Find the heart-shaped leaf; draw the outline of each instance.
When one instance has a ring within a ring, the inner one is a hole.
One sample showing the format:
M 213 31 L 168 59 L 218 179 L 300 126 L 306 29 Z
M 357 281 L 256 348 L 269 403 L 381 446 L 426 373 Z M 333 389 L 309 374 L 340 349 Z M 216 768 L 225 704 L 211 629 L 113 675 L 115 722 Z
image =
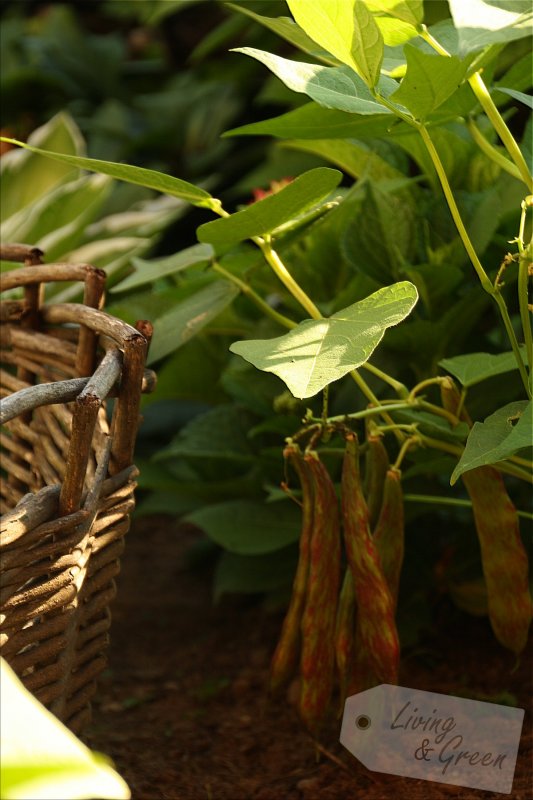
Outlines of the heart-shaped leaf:
M 406 281 L 382 288 L 365 299 L 338 312 L 331 317 L 318 320 L 305 320 L 287 334 L 270 340 L 255 340 L 235 342 L 230 349 L 263 371 L 272 372 L 282 379 L 295 397 L 300 398 L 312 397 L 325 387 L 367 361 L 381 340 L 387 328 L 396 325 L 409 315 L 419 296 L 413 284 Z
M 491 415 L 482 423 L 476 422 L 471 431 L 461 458 L 451 477 L 450 483 L 453 485 L 462 474 L 477 467 L 496 463 L 511 456 L 522 449 L 531 447 L 533 439 L 533 424 L 532 403 L 527 401 L 516 401 L 508 404 Z

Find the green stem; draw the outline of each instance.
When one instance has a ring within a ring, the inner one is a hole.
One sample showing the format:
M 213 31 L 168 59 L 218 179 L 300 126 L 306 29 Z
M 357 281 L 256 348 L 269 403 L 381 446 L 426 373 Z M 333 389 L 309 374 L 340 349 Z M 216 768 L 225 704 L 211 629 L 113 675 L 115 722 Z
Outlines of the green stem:
M 478 101 L 482 107 L 516 166 L 522 179 L 527 187 L 529 192 L 533 192 L 532 178 L 525 160 L 519 147 L 493 101 L 481 76 L 480 72 L 475 72 L 468 80 L 471 87 Z M 449 52 L 432 36 L 424 25 L 419 25 L 418 30 L 419 35 L 439 54 L 445 56 L 450 56 Z
M 527 373 L 522 359 L 514 330 L 512 326 L 505 302 L 499 290 L 493 286 L 480 261 L 469 237 L 459 211 L 445 171 L 437 151 L 426 128 L 422 125 L 419 130 L 436 170 L 451 213 L 461 239 L 479 278 L 483 289 L 493 297 L 498 306 L 520 373 L 528 398 L 531 394 Z
M 338 423 L 342 423 L 348 420 L 356 420 L 383 414 L 384 408 L 378 404 L 378 406 L 365 409 L 358 412 L 334 416 L 327 419 L 328 424 Z M 386 408 L 387 411 L 404 409 L 408 408 L 412 408 L 413 404 L 405 402 L 398 402 L 396 403 L 390 403 Z M 312 423 L 322 423 L 322 418 L 318 419 L 313 417 L 308 420 Z M 392 427 L 397 428 L 398 426 L 393 423 Z
M 520 316 L 526 350 L 529 372 L 530 382 L 533 377 L 533 338 L 531 326 L 531 319 L 528 304 L 528 281 L 531 262 L 531 250 L 533 246 L 531 242 L 528 248 L 524 247 L 525 224 L 527 211 L 533 204 L 533 197 L 528 197 L 522 203 L 522 209 L 520 223 L 519 233 L 517 241 L 519 252 L 518 283 L 518 296 Z
M 309 297 L 294 279 L 285 266 L 277 253 L 272 247 L 270 241 L 255 236 L 254 240 L 261 250 L 266 260 L 271 267 L 278 278 L 282 282 L 293 297 L 294 297 L 313 319 L 317 320 L 323 318 L 319 310 Z
M 465 248 L 483 287 L 489 294 L 494 295 L 495 290 L 479 259 L 471 241 L 462 219 L 450 186 L 443 164 L 430 136 L 424 125 L 418 129 L 427 149 L 438 176 L 450 210 L 453 219 Z
M 499 150 L 489 143 L 475 124 L 473 120 L 469 120 L 467 124 L 473 139 L 480 148 L 490 159 L 516 179 L 521 180 L 521 175 L 516 165 L 503 155 Z
M 440 406 L 434 404 L 423 400 L 419 400 L 418 404 L 420 408 L 443 418 L 447 420 L 452 427 L 456 427 L 459 422 L 458 418 L 453 414 Z
M 366 362 L 360 366 L 365 369 L 386 383 L 402 398 L 407 398 L 409 394 L 407 387 L 402 383 L 393 378 L 383 371 L 373 365 L 369 362 Z
M 212 265 L 213 270 L 227 279 L 237 286 L 260 310 L 277 323 L 286 328 L 292 328 L 296 327 L 297 323 L 285 316 L 281 314 L 274 309 L 253 290 L 250 285 L 228 271 L 215 261 Z
M 505 301 L 498 289 L 494 295 L 494 298 L 497 302 L 506 331 L 511 344 L 526 393 L 530 400 L 532 395 L 527 372 L 524 364 L 516 336 L 508 311 Z M 527 278 L 526 280 L 526 303 L 527 301 Z
M 464 499 L 430 495 L 416 494 L 405 494 L 403 499 L 407 502 L 424 503 L 434 505 L 444 505 L 456 507 L 472 508 L 472 503 L 468 500 Z M 517 510 L 518 517 L 531 520 L 533 519 L 533 514 L 529 512 Z
M 409 395 L 410 400 L 414 399 L 419 392 L 429 386 L 434 385 L 440 385 L 446 379 L 441 376 L 429 378 L 422 381 L 415 385 L 411 391 Z
M 517 143 L 494 103 L 479 72 L 477 72 L 468 79 L 468 81 L 475 95 L 518 169 L 521 177 L 531 194 L 533 191 L 533 181 L 526 162 L 522 153 Z

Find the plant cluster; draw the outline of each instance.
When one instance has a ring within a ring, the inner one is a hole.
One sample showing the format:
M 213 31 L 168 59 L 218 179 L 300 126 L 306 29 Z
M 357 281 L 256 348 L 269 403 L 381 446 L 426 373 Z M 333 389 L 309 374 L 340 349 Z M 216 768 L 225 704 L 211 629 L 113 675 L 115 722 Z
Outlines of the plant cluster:
M 216 592 L 283 589 L 298 560 L 291 602 L 273 667 L 273 685 L 282 685 L 300 664 L 300 711 L 311 728 L 326 713 L 336 668 L 341 693 L 397 678 L 399 640 L 395 614 L 403 550 L 407 567 L 415 542 L 427 549 L 427 533 L 419 531 L 404 543 L 404 502 L 408 524 L 422 511 L 444 509 L 428 583 L 440 582 L 462 609 L 488 614 L 497 640 L 518 655 L 525 646 L 531 615 L 527 552 L 518 527 L 524 485 L 531 483 L 531 410 L 533 347 L 527 286 L 531 260 L 531 121 L 524 122 L 518 110 L 529 106 L 531 11 L 522 3 L 449 0 L 451 17 L 427 27 L 421 0 L 287 0 L 293 18 L 261 16 L 244 4 L 228 4 L 300 49 L 312 61 L 293 60 L 250 47 L 237 51 L 265 65 L 289 90 L 310 99 L 279 117 L 232 130 L 229 135 L 270 135 L 280 139 L 280 151 L 297 150 L 336 166 L 316 166 L 232 213 L 205 189 L 165 173 L 6 140 L 59 162 L 162 192 L 217 215 L 197 228 L 198 243 L 169 257 L 151 261 L 134 259 L 132 273 L 116 285 L 115 314 L 156 319 L 151 362 L 161 362 L 162 397 L 175 397 L 177 381 L 184 380 L 183 396 L 221 401 L 190 420 L 146 468 L 145 485 L 159 488 L 149 507 L 184 512 L 226 550 L 217 570 Z M 168 427 L 168 416 L 147 413 L 148 429 L 163 436 Z M 280 491 L 280 438 L 286 438 L 287 478 Z M 404 569 L 401 584 L 423 585 L 415 555 L 414 578 Z M 452 494 L 445 487 L 461 479 L 468 496 Z M 336 480 L 341 484 L 342 516 L 338 510 Z M 359 451 L 365 458 L 364 478 L 360 474 Z M 457 532 L 443 531 L 452 519 Z M 228 343 L 235 359 L 224 356 Z

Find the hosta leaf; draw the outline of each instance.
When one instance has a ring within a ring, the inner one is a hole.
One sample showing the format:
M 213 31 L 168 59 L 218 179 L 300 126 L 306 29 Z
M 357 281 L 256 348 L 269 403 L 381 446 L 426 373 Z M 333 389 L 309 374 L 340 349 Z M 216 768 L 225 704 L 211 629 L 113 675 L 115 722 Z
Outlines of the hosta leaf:
M 470 60 L 461 60 L 454 56 L 448 57 L 435 54 L 428 54 L 411 45 L 407 44 L 405 50 L 407 61 L 407 71 L 398 90 L 391 97 L 409 109 L 415 118 L 423 120 L 450 97 L 460 86 L 466 74 Z
M 477 467 L 496 463 L 515 454 L 518 450 L 531 447 L 533 440 L 533 411 L 531 401 L 517 401 L 508 404 L 485 419 L 483 423 L 476 422 L 471 431 L 461 458 L 451 477 L 450 483 L 453 485 L 462 474 Z
M 329 384 L 366 362 L 383 337 L 386 329 L 401 322 L 410 312 L 416 303 L 418 296 L 416 288 L 410 282 L 402 282 L 381 289 L 360 302 L 356 303 L 326 319 L 314 320 L 305 320 L 287 334 L 270 340 L 256 340 L 236 342 L 229 348 L 263 371 L 272 372 L 281 378 L 295 397 L 302 398 L 312 397 Z
M 485 0 L 449 0 L 450 9 L 454 25 L 458 32 L 460 53 L 464 54 L 482 49 L 492 44 L 503 43 L 531 35 L 531 25 L 533 18 L 533 13 L 530 2 L 522 0 L 502 0 L 498 3 Z
M 517 363 L 513 350 L 505 353 L 494 355 L 486 353 L 473 353 L 459 356 L 439 361 L 439 365 L 459 380 L 462 385 L 467 388 L 491 377 L 517 369 Z M 525 346 L 520 350 L 525 357 Z
M 275 551 L 290 544 L 298 539 L 301 525 L 301 511 L 295 503 L 287 502 L 269 504 L 244 500 L 235 500 L 205 507 L 191 513 L 184 520 L 200 527 L 214 541 L 228 551 L 244 555 L 257 555 Z
M 217 280 L 182 302 L 154 322 L 154 335 L 149 354 L 149 364 L 157 361 L 182 345 L 194 336 L 225 308 L 229 305 L 240 291 L 234 284 L 224 280 Z
M 213 208 L 218 207 L 218 202 L 206 191 L 185 181 L 157 171 L 125 164 L 112 162 L 49 151 L 10 138 L 0 137 L 0 141 L 16 145 L 37 154 L 59 162 L 102 174 L 108 175 L 115 179 L 138 185 L 186 200 L 192 204 L 200 207 Z
M 292 91 L 305 94 L 324 107 L 359 114 L 383 114 L 392 113 L 374 99 L 364 81 L 352 70 L 345 67 L 335 68 L 289 60 L 270 53 L 252 48 L 238 48 L 234 52 L 241 52 L 254 58 L 266 66 Z
M 200 242 L 207 242 L 215 246 L 234 244 L 246 239 L 271 233 L 283 224 L 292 220 L 316 204 L 334 190 L 340 182 L 342 175 L 339 171 L 324 167 L 320 167 L 304 173 L 275 194 L 270 195 L 227 217 L 203 224 L 198 228 L 197 233 Z

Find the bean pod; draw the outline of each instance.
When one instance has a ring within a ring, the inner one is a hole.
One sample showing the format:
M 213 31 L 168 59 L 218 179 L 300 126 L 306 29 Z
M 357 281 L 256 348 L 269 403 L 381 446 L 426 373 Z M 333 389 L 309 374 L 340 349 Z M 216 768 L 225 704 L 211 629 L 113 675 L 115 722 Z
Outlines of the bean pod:
M 312 731 L 316 730 L 327 709 L 333 688 L 335 661 L 335 633 L 340 577 L 340 524 L 338 504 L 335 488 L 327 470 L 314 452 L 304 455 L 311 474 L 314 497 L 313 522 L 310 545 L 309 568 L 305 606 L 301 623 L 302 647 L 301 651 L 299 712 L 306 726 Z

